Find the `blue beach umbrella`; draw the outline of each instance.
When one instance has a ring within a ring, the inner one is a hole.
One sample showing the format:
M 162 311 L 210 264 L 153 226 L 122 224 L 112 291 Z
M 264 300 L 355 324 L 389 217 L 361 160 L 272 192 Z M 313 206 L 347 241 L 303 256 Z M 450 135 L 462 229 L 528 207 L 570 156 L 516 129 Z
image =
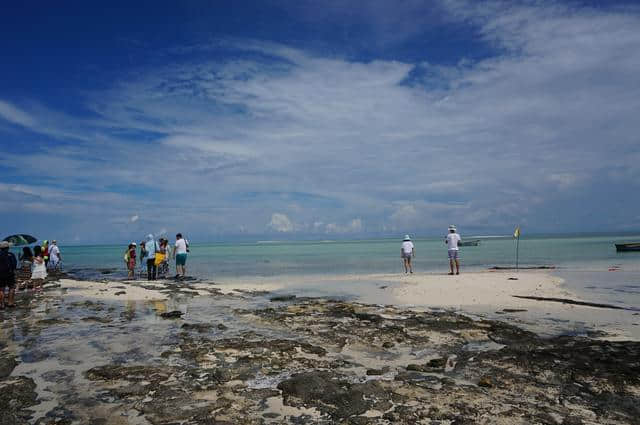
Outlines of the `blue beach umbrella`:
M 14 246 L 19 246 L 28 245 L 36 242 L 38 239 L 30 235 L 24 234 L 17 234 L 6 237 L 2 240 L 8 242 Z

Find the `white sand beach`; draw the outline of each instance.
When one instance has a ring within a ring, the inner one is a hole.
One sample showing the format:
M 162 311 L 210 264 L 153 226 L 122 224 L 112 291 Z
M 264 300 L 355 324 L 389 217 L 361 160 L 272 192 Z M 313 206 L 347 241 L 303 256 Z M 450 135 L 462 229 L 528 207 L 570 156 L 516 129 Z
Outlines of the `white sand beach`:
M 423 305 L 437 307 L 450 307 L 463 308 L 467 306 L 490 305 L 511 308 L 524 308 L 539 304 L 538 301 L 514 298 L 514 295 L 523 296 L 552 297 L 578 299 L 577 295 L 561 287 L 563 280 L 553 276 L 548 271 L 533 270 L 529 271 L 495 271 L 465 273 L 453 276 L 438 274 L 405 275 L 391 278 L 392 282 L 402 282 L 403 286 L 395 287 L 390 291 L 397 305 Z
M 259 278 L 230 279 L 215 285 L 226 293 L 241 291 L 267 291 L 306 290 L 313 286 L 338 293 L 350 292 L 368 302 L 401 306 L 426 306 L 443 308 L 484 305 L 519 307 L 535 304 L 536 301 L 514 298 L 513 295 L 548 297 L 560 297 L 577 299 L 577 295 L 561 287 L 563 280 L 554 276 L 546 270 L 530 270 L 526 271 L 486 271 L 470 272 L 452 276 L 440 273 L 390 274 L 361 274 L 282 276 Z
M 95 300 L 112 301 L 116 300 L 127 301 L 141 301 L 166 300 L 167 296 L 159 291 L 148 287 L 154 284 L 151 282 L 138 282 L 135 284 L 129 284 L 129 282 L 115 281 L 96 282 L 94 281 L 82 281 L 70 279 L 61 279 L 59 282 L 60 288 L 70 296 Z M 164 286 L 157 285 L 159 289 Z M 145 287 L 139 286 L 143 283 Z
M 584 299 L 578 294 L 565 287 L 563 279 L 554 275 L 551 270 L 500 270 L 496 271 L 474 271 L 452 276 L 442 273 L 314 275 L 230 279 L 215 284 L 224 293 L 264 291 L 301 296 L 340 296 L 371 304 L 389 305 L 416 310 L 447 309 L 482 317 L 506 320 L 541 334 L 548 335 L 566 332 L 580 334 L 589 329 L 596 329 L 606 333 L 606 339 L 640 339 L 640 316 L 632 311 L 602 308 L 557 302 L 518 298 L 515 296 L 567 299 L 578 301 L 598 302 L 598 299 Z

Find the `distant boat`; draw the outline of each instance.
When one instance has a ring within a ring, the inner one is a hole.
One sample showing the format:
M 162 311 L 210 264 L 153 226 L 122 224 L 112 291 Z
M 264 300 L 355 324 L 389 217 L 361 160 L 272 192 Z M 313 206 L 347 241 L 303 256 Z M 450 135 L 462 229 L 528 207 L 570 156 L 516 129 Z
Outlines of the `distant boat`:
M 631 243 L 625 243 L 615 244 L 617 252 L 632 251 L 640 251 L 640 242 L 635 242 Z
M 480 240 L 479 239 L 477 240 L 461 241 L 457 244 L 460 246 L 477 246 L 480 244 Z

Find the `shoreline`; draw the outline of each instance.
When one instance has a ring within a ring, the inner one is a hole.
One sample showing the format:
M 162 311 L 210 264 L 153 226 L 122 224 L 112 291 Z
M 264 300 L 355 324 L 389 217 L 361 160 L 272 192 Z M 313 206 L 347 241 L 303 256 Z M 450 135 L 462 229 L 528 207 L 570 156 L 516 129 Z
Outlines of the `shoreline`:
M 81 281 L 64 278 L 46 283 L 44 293 L 18 296 L 19 309 L 0 313 L 0 401 L 6 401 L 13 423 L 45 423 L 66 420 L 82 423 L 101 417 L 109 424 L 131 423 L 150 424 L 173 422 L 200 423 L 347 423 L 368 424 L 452 422 L 456 417 L 486 423 L 540 422 L 578 418 L 584 423 L 628 423 L 640 410 L 629 400 L 640 395 L 639 341 L 618 341 L 622 336 L 603 327 L 585 325 L 581 336 L 572 336 L 572 326 L 562 314 L 599 316 L 594 307 L 553 305 L 530 300 L 508 300 L 506 293 L 534 291 L 538 294 L 567 294 L 560 279 L 537 271 L 510 282 L 507 274 L 485 272 L 454 277 L 430 274 L 349 276 L 331 277 L 324 281 L 328 290 L 346 285 L 352 290 L 350 296 L 310 296 L 307 285 L 318 284 L 316 276 L 296 285 L 287 281 L 214 283 L 203 281 Z M 370 297 L 422 302 L 441 285 L 463 296 L 472 283 L 480 294 L 463 310 L 450 304 L 414 306 L 370 303 L 354 298 L 359 291 Z M 537 317 L 552 317 L 564 331 L 544 336 L 532 332 Z M 569 376 L 581 376 L 580 382 L 590 382 L 591 394 L 567 395 Z M 487 310 L 484 303 L 490 294 L 497 300 L 526 303 L 527 311 L 494 304 Z M 553 402 L 549 397 L 574 397 L 570 405 Z M 615 383 L 620 375 L 633 377 L 624 384 Z M 503 288 L 505 281 L 521 287 Z M 607 409 L 598 407 L 606 398 Z

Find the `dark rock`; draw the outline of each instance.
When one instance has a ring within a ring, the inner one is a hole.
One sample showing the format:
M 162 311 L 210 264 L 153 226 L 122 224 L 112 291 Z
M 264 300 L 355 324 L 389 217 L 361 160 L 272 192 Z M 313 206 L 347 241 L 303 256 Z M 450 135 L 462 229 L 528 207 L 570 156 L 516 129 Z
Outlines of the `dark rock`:
M 376 314 L 364 313 L 360 312 L 356 313 L 354 311 L 353 316 L 356 318 L 362 321 L 367 321 L 377 323 L 377 322 L 381 322 L 384 320 L 380 315 Z
M 36 385 L 33 379 L 22 376 L 18 376 L 10 381 L 1 383 L 0 398 L 0 404 L 1 408 L 0 419 L 0 425 L 4 425 L 27 424 L 30 414 L 27 408 L 38 404 L 37 399 L 37 394 L 35 391 Z
M 426 365 L 430 368 L 444 368 L 446 365 L 447 359 L 443 358 L 434 358 L 436 359 L 431 359 Z
M 373 376 L 382 375 L 385 373 L 380 369 L 367 369 L 366 374 L 370 376 Z
M 185 314 L 183 312 L 175 309 L 174 311 L 161 313 L 160 316 L 165 319 L 167 319 L 182 318 L 180 317 Z
M 488 388 L 492 388 L 494 385 L 492 380 L 491 377 L 487 376 L 483 376 L 485 377 L 481 377 L 478 383 L 478 386 Z
M 4 355 L 0 357 L 0 379 L 3 379 L 9 376 L 18 364 L 14 357 L 10 355 Z
M 273 302 L 280 302 L 291 301 L 296 299 L 296 295 L 283 295 L 281 296 L 277 296 L 270 298 L 270 301 Z
M 67 319 L 58 317 L 54 317 L 50 318 L 40 319 L 37 323 L 42 326 L 51 326 L 70 323 L 71 322 Z
M 214 324 L 200 323 L 184 323 L 181 327 L 182 329 L 189 330 L 194 330 L 200 333 L 204 333 L 209 331 L 213 328 Z
M 90 322 L 106 323 L 110 323 L 112 320 L 111 318 L 107 317 L 100 317 L 94 316 L 91 316 L 80 319 L 83 321 Z
M 359 415 L 367 411 L 372 403 L 365 399 L 363 393 L 347 382 L 341 380 L 335 375 L 329 372 L 319 371 L 297 374 L 278 384 L 277 388 L 283 392 L 284 403 L 290 405 L 297 399 L 304 405 L 316 407 L 320 411 L 325 412 L 336 418 L 345 418 L 355 415 Z
M 92 368 L 85 372 L 86 378 L 92 381 L 106 381 L 121 380 L 134 381 L 147 380 L 153 382 L 167 379 L 173 371 L 171 368 L 165 367 L 139 366 L 105 365 Z
M 388 341 L 382 344 L 382 347 L 386 349 L 392 348 L 396 345 L 392 342 Z
M 126 291 L 117 291 L 119 292 L 115 292 L 114 295 L 118 296 L 121 295 L 125 295 L 126 293 Z
M 409 371 L 432 372 L 444 369 L 448 360 L 444 358 L 436 358 L 431 360 L 425 364 L 419 365 L 421 364 L 410 364 L 405 368 Z

